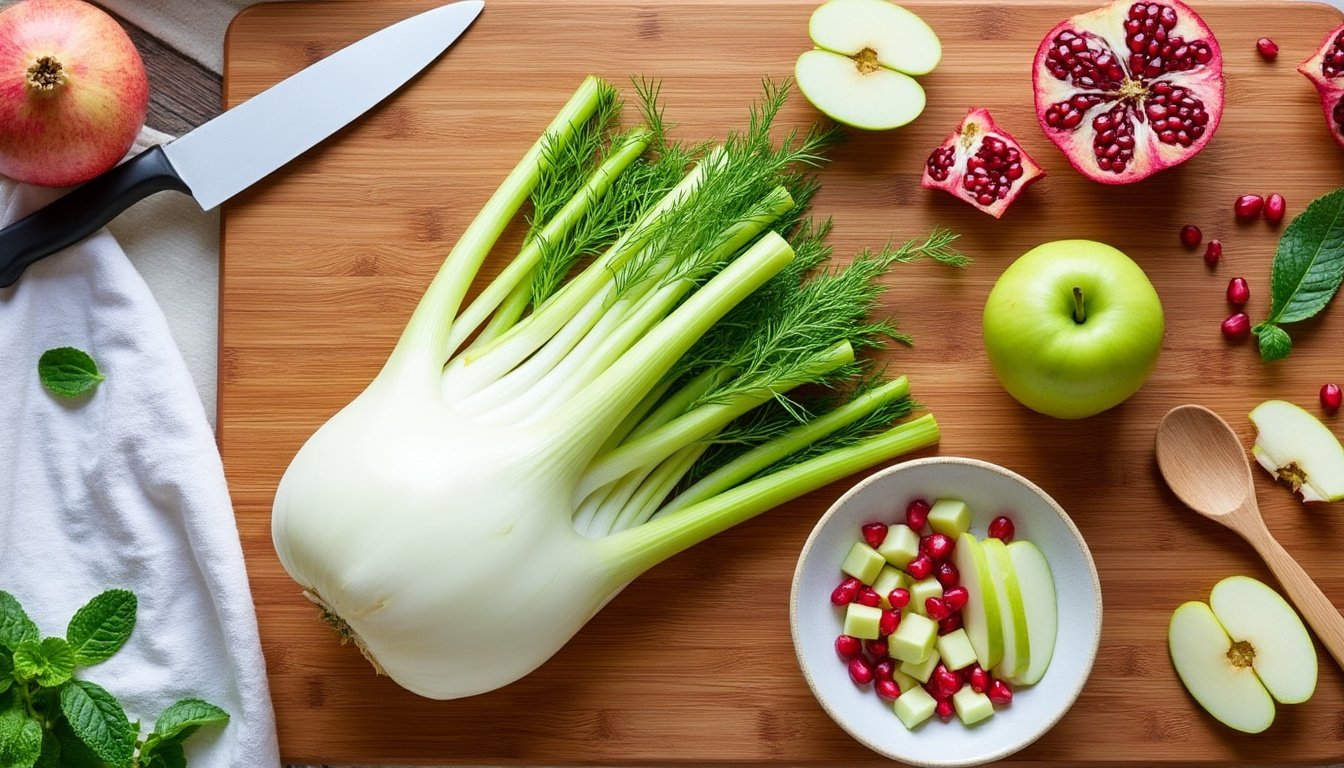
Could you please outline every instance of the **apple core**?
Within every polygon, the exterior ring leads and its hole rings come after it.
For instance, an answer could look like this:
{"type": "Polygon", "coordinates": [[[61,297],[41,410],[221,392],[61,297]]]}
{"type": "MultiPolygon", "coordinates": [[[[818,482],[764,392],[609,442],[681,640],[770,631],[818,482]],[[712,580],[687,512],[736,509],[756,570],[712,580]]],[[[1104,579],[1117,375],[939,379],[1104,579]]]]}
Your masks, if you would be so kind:
{"type": "Polygon", "coordinates": [[[856,67],[860,74],[866,75],[877,71],[882,68],[878,61],[877,53],[871,48],[865,47],[852,57],[856,63],[856,67]]]}
{"type": "Polygon", "coordinates": [[[1255,650],[1247,641],[1236,641],[1231,644],[1226,654],[1229,661],[1234,667],[1241,668],[1248,668],[1253,667],[1255,656],[1255,650]]]}

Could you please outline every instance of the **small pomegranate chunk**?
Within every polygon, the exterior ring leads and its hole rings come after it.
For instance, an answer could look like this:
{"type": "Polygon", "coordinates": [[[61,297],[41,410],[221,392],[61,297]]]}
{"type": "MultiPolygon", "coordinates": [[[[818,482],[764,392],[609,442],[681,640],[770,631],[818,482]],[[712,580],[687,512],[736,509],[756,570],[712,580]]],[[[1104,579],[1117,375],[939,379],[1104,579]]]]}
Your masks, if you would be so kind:
{"type": "Polygon", "coordinates": [[[881,658],[874,665],[874,675],[877,680],[893,680],[897,662],[891,658],[881,658]]]}
{"type": "MultiPolygon", "coordinates": [[[[879,623],[879,631],[881,635],[888,636],[896,631],[901,620],[901,615],[898,611],[890,610],[883,610],[880,616],[879,623]]],[[[876,655],[885,655],[885,653],[881,654],[873,653],[876,655]]]]}
{"type": "Polygon", "coordinates": [[[852,659],[860,653],[862,649],[862,643],[857,637],[841,634],[835,639],[835,649],[837,654],[841,659],[846,660],[852,659]]]}
{"type": "Polygon", "coordinates": [[[942,586],[947,587],[953,587],[959,584],[959,573],[954,564],[949,561],[945,561],[938,564],[935,570],[935,577],[942,586]]]}
{"type": "Polygon", "coordinates": [[[1264,207],[1265,201],[1260,195],[1246,194],[1238,197],[1234,202],[1233,210],[1235,215],[1238,219],[1247,220],[1254,219],[1260,215],[1264,207]]]}
{"type": "Polygon", "coordinates": [[[1011,702],[1013,695],[1012,689],[1002,680],[995,679],[991,683],[987,695],[991,702],[997,705],[1006,705],[1011,702]]]}
{"type": "Polygon", "coordinates": [[[966,605],[969,598],[968,590],[963,586],[954,586],[944,591],[943,600],[950,611],[955,612],[960,612],[966,605]]]}
{"type": "Polygon", "coordinates": [[[929,577],[933,570],[934,564],[931,558],[925,554],[920,554],[910,561],[905,568],[906,572],[914,579],[918,581],[929,577]]]}
{"type": "Polygon", "coordinates": [[[855,601],[863,605],[874,607],[880,606],[881,600],[880,595],[868,585],[861,585],[856,596],[855,601]]]}
{"type": "Polygon", "coordinates": [[[1281,222],[1284,217],[1286,210],[1286,200],[1281,194],[1273,193],[1266,198],[1264,209],[1264,213],[1266,220],[1272,224],[1277,224],[1281,222]]]}
{"type": "Polygon", "coordinates": [[[936,563],[942,563],[951,553],[955,544],[954,540],[944,534],[934,533],[923,538],[920,544],[921,552],[926,555],[936,563]]]}
{"type": "Polygon", "coordinates": [[[1015,531],[1015,526],[1011,518],[1001,515],[992,520],[988,527],[988,534],[991,538],[995,538],[1002,541],[1006,544],[1012,541],[1015,531]]]}
{"type": "Polygon", "coordinates": [[[1181,242],[1189,248],[1195,248],[1202,242],[1202,232],[1197,226],[1190,224],[1186,224],[1181,229],[1179,235],[1181,242]]]}
{"type": "Polygon", "coordinates": [[[1212,239],[1208,244],[1203,258],[1206,264],[1210,267],[1214,267],[1220,262],[1223,252],[1223,248],[1220,240],[1212,239]]]}
{"type": "Polygon", "coordinates": [[[888,677],[887,679],[878,679],[873,686],[878,696],[887,700],[893,701],[899,697],[900,691],[898,684],[888,677]]]}
{"type": "Polygon", "coordinates": [[[1243,341],[1249,337],[1251,325],[1249,317],[1243,313],[1236,313],[1224,320],[1221,325],[1221,330],[1224,337],[1230,341],[1239,342],[1243,341]]]}
{"type": "Polygon", "coordinates": [[[1272,40],[1266,37],[1261,37],[1256,42],[1256,49],[1263,58],[1267,60],[1274,60],[1277,56],[1279,49],[1278,45],[1272,40]]]}
{"type": "Polygon", "coordinates": [[[1319,395],[1321,404],[1324,409],[1332,413],[1338,410],[1344,402],[1344,392],[1342,392],[1340,386],[1331,382],[1322,386],[1319,395]]]}
{"type": "Polygon", "coordinates": [[[944,699],[937,701],[935,708],[935,713],[943,722],[947,722],[951,720],[955,712],[954,707],[950,699],[944,699]]]}
{"type": "Polygon", "coordinates": [[[1321,100],[1322,108],[1329,132],[1338,144],[1344,145],[1344,25],[1340,25],[1329,33],[1316,52],[1298,66],[1298,71],[1308,78],[1317,89],[1321,100]]]}
{"type": "Polygon", "coordinates": [[[968,683],[973,691],[980,693],[986,693],[991,685],[992,679],[989,673],[985,670],[976,662],[969,667],[966,674],[968,683]]]}
{"type": "Polygon", "coordinates": [[[911,595],[907,589],[903,588],[895,588],[889,594],[887,599],[893,608],[898,610],[906,607],[910,603],[911,595]]]}
{"type": "Polygon", "coordinates": [[[848,665],[848,671],[852,681],[856,684],[861,685],[865,685],[869,683],[874,679],[874,675],[872,665],[866,657],[859,655],[849,660],[848,665]]]}
{"type": "Polygon", "coordinates": [[[880,522],[873,522],[862,526],[862,534],[867,544],[871,547],[875,549],[881,545],[885,539],[888,531],[888,526],[880,522]]]}
{"type": "Polygon", "coordinates": [[[942,189],[996,218],[1000,217],[1023,190],[1046,174],[1009,133],[997,126],[987,110],[972,107],[949,138],[928,156],[921,184],[925,188],[942,189]]]}
{"type": "Polygon", "coordinates": [[[836,605],[846,605],[855,601],[860,589],[864,586],[857,578],[851,577],[847,577],[834,589],[831,595],[831,602],[836,605]]]}
{"type": "Polygon", "coordinates": [[[946,618],[954,613],[943,598],[935,597],[930,597],[925,600],[925,611],[929,618],[938,621],[946,618]]]}
{"type": "Polygon", "coordinates": [[[918,534],[924,529],[927,524],[928,517],[931,507],[927,501],[920,499],[916,499],[908,504],[906,512],[906,525],[918,534]]]}
{"type": "Polygon", "coordinates": [[[887,640],[882,639],[869,639],[864,642],[864,648],[873,658],[880,659],[887,657],[889,648],[887,640]]]}
{"type": "Polygon", "coordinates": [[[1226,293],[1227,301],[1236,306],[1240,306],[1245,304],[1249,301],[1250,295],[1250,290],[1247,281],[1241,277],[1234,277],[1229,282],[1226,293]]]}
{"type": "Polygon", "coordinates": [[[955,613],[938,621],[938,634],[942,635],[951,633],[963,627],[963,621],[960,613],[955,613]]]}

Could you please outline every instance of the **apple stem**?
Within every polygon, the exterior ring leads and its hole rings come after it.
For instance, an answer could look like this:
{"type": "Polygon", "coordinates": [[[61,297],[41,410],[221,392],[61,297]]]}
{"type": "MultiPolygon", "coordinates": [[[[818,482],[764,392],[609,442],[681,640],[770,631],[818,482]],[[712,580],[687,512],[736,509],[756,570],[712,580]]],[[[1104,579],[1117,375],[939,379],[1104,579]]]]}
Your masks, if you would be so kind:
{"type": "Polygon", "coordinates": [[[1073,286],[1074,309],[1073,316],[1076,323],[1081,324],[1085,322],[1086,318],[1086,313],[1083,293],[1081,287],[1073,286]]]}

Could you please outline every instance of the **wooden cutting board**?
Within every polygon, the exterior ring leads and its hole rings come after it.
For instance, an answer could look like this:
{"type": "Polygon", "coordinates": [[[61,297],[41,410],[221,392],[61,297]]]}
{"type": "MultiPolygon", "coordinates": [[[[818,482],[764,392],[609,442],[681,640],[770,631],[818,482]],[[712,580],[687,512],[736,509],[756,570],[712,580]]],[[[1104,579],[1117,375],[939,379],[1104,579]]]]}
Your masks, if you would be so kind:
{"type": "MultiPolygon", "coordinates": [[[[926,115],[900,132],[852,135],[823,173],[814,211],[836,221],[832,241],[841,255],[950,226],[977,263],[963,272],[922,265],[895,269],[883,305],[918,342],[887,357],[944,425],[940,453],[997,461],[1034,479],[1068,509],[1092,547],[1105,593],[1104,634],[1095,670],[1078,703],[1060,725],[1013,760],[1059,764],[1324,762],[1344,758],[1344,677],[1322,652],[1317,694],[1308,704],[1282,708],[1270,732],[1254,737],[1233,733],[1203,713],[1183,690],[1168,660],[1165,638],[1170,611],[1232,573],[1272,577],[1235,536],[1183,509],[1160,481],[1151,450],[1158,418],[1177,403],[1200,402],[1225,415],[1250,445],[1249,409],[1268,397],[1286,398],[1312,409],[1321,383],[1344,380],[1344,309],[1291,329],[1298,346],[1286,363],[1262,365],[1252,345],[1228,345],[1219,334],[1227,279],[1242,274],[1252,283],[1251,315],[1265,315],[1275,228],[1234,222],[1230,204],[1239,193],[1284,193],[1292,213],[1344,181],[1344,155],[1327,136],[1314,89],[1293,69],[1338,21],[1331,8],[1293,3],[1204,2],[1199,7],[1223,44],[1229,81],[1225,120],[1210,148],[1186,165],[1130,187],[1106,188],[1076,174],[1035,125],[1029,75],[1035,45],[1056,20],[1087,8],[1088,2],[909,2],[935,27],[946,45],[942,67],[923,80],[930,98],[926,115]],[[979,313],[993,281],[1016,256],[1042,241],[1067,237],[1093,238],[1119,246],[1146,268],[1164,302],[1169,329],[1158,369],[1146,387],[1122,407],[1084,422],[1057,421],[1028,412],[1002,393],[985,362],[979,313]],[[999,222],[918,183],[923,161],[971,104],[987,106],[1050,173],[999,222]],[[1190,221],[1226,244],[1224,263],[1212,270],[1177,242],[1177,231],[1190,221]],[[1259,59],[1253,41],[1267,34],[1283,47],[1274,64],[1259,59]]],[[[626,590],[539,672],[498,692],[448,703],[423,700],[376,676],[353,647],[341,647],[278,564],[271,545],[269,510],[278,478],[301,443],[375,374],[443,256],[474,213],[587,73],[625,85],[632,74],[661,79],[669,116],[686,136],[711,137],[741,125],[763,76],[786,77],[807,41],[807,20],[815,0],[634,2],[489,0],[484,16],[447,56],[383,106],[224,207],[218,432],[254,591],[284,756],[292,762],[625,764],[746,762],[845,765],[883,762],[837,728],[813,700],[794,662],[785,607],[796,554],[814,522],[849,482],[834,484],[663,563],[626,590]]],[[[257,5],[240,15],[228,35],[225,93],[230,106],[361,36],[433,5],[433,0],[355,0],[257,5]]],[[[1267,524],[1337,604],[1344,607],[1344,504],[1305,509],[1256,470],[1267,524]]],[[[784,122],[801,125],[818,118],[799,95],[785,110],[784,122]]]]}

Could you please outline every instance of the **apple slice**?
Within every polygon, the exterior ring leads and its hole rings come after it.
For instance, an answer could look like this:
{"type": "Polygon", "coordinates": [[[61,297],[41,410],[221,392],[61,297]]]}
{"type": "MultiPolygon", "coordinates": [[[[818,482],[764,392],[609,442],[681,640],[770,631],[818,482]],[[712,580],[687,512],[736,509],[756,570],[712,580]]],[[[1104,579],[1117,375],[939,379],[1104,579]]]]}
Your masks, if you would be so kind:
{"type": "Polygon", "coordinates": [[[962,612],[963,624],[981,666],[988,670],[999,664],[1003,651],[1003,631],[1000,607],[988,559],[982,547],[971,533],[963,533],[957,539],[953,552],[953,561],[961,576],[961,582],[968,592],[968,601],[962,612]]]}
{"type": "Polygon", "coordinates": [[[1021,594],[1029,645],[1029,662],[1025,670],[1009,680],[1017,685],[1032,685],[1040,681],[1048,669],[1056,642],[1058,619],[1057,597],[1051,569],[1044,555],[1036,545],[1029,541],[1021,540],[1007,545],[1007,552],[1012,562],[1021,594]]]}
{"type": "Polygon", "coordinates": [[[1338,501],[1344,498],[1344,448],[1327,427],[1311,414],[1298,406],[1281,400],[1269,400],[1256,407],[1249,415],[1258,432],[1252,452],[1258,463],[1279,480],[1288,484],[1299,494],[1304,502],[1338,501]]]}
{"type": "Polygon", "coordinates": [[[872,64],[868,65],[824,50],[812,50],[802,54],[795,64],[795,80],[800,90],[815,107],[836,121],[859,129],[877,131],[899,127],[912,121],[922,113],[927,99],[923,89],[912,77],[872,64]]]}
{"type": "Polygon", "coordinates": [[[1215,616],[1233,643],[1250,654],[1252,668],[1271,696],[1280,703],[1291,704],[1304,702],[1310,699],[1316,687],[1318,665],[1314,645],[1299,615],[1280,594],[1260,581],[1244,576],[1233,576],[1220,581],[1213,589],[1210,598],[1210,606],[1215,616]]]}
{"type": "Polygon", "coordinates": [[[941,42],[928,23],[912,12],[885,0],[830,0],[817,8],[810,17],[809,35],[818,48],[857,60],[868,56],[879,66],[909,75],[923,75],[934,71],[941,58],[941,42]]]}
{"type": "Polygon", "coordinates": [[[1030,654],[1029,635],[1024,603],[1015,568],[1006,544],[999,539],[989,538],[980,543],[987,555],[999,603],[1004,642],[1003,653],[999,666],[992,671],[1002,677],[1010,679],[1020,676],[1028,669],[1030,654]]]}
{"type": "Polygon", "coordinates": [[[1193,601],[1182,604],[1173,614],[1169,625],[1168,640],[1173,664],[1183,684],[1199,704],[1216,719],[1234,729],[1249,733],[1260,733],[1272,725],[1275,715],[1274,702],[1249,665],[1231,662],[1233,643],[1207,604],[1193,601]]]}

